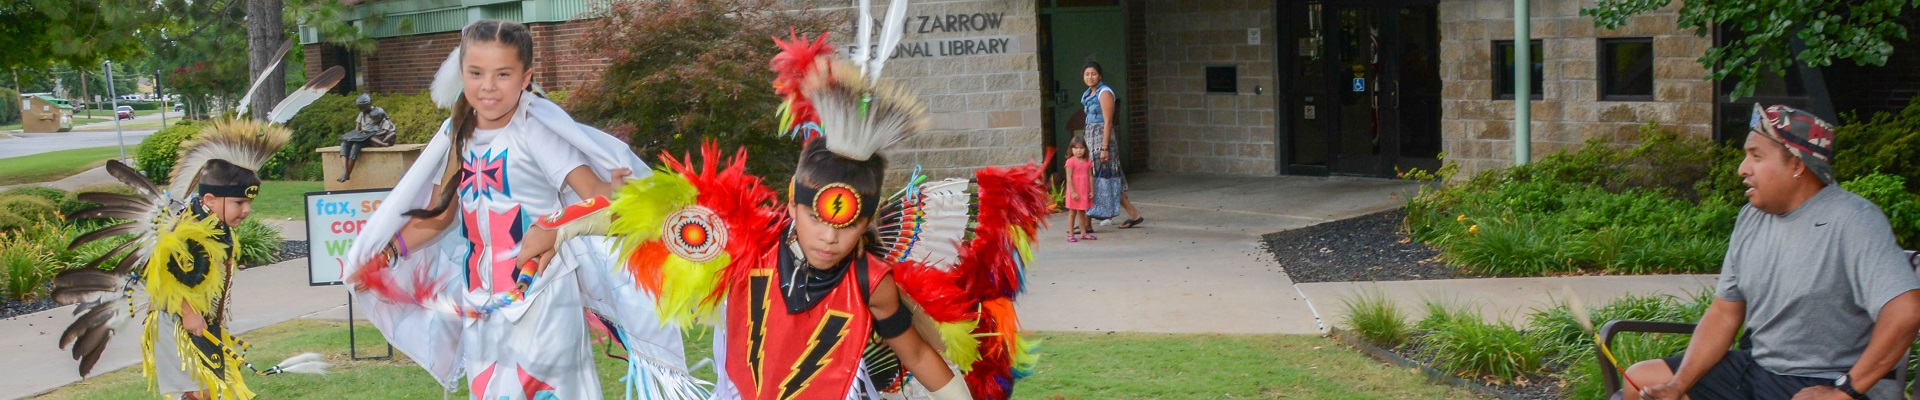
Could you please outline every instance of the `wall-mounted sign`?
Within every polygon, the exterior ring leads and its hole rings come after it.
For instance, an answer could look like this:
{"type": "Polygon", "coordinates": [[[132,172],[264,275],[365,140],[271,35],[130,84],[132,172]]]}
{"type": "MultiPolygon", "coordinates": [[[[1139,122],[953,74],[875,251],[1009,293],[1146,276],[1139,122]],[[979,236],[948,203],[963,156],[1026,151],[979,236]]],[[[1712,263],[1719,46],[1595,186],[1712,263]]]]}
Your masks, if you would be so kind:
{"type": "Polygon", "coordinates": [[[1366,88],[1365,78],[1353,78],[1352,85],[1352,92],[1364,92],[1366,88]]]}
{"type": "Polygon", "coordinates": [[[1248,45],[1257,45],[1261,44],[1261,32],[1259,28],[1249,28],[1247,31],[1247,37],[1248,45]]]}
{"type": "Polygon", "coordinates": [[[1316,118],[1316,106],[1312,105],[1305,105],[1303,108],[1303,113],[1304,119],[1312,120],[1316,118]]]}

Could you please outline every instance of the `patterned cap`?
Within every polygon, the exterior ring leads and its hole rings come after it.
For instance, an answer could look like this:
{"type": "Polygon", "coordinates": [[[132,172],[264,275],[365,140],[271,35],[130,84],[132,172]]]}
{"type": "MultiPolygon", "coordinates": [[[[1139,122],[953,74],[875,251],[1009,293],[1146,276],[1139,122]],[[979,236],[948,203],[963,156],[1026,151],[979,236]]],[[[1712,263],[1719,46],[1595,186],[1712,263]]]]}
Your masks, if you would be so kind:
{"type": "Polygon", "coordinates": [[[1831,166],[1835,138],[1832,125],[1810,113],[1784,105],[1776,105],[1763,107],[1756,102],[1750,123],[1750,129],[1784,145],[1826,184],[1833,184],[1834,180],[1831,166]]]}

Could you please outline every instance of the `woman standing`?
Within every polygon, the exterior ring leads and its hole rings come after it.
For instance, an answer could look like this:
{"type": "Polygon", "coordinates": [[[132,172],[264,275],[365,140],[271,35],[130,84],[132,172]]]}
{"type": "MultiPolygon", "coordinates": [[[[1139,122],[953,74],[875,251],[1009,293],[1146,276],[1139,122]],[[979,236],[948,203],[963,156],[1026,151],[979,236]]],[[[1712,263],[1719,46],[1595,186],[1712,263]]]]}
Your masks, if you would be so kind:
{"type": "Polygon", "coordinates": [[[1119,208],[1124,208],[1129,218],[1121,224],[1121,228],[1132,228],[1145,220],[1126,196],[1127,184],[1118,159],[1112,153],[1118,146],[1110,121],[1114,120],[1116,98],[1112,89],[1103,82],[1101,65],[1089,60],[1083,70],[1083,81],[1089,88],[1081,98],[1086,119],[1086,140],[1094,166],[1094,206],[1087,212],[1092,218],[1107,219],[1117,216],[1119,208]]]}

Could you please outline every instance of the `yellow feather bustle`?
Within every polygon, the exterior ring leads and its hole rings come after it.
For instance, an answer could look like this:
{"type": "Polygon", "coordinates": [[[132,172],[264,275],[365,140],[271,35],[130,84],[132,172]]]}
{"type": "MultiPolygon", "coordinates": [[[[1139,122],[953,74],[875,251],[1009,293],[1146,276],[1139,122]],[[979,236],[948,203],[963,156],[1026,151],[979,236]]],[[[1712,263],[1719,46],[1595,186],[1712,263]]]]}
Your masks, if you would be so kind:
{"type": "Polygon", "coordinates": [[[661,170],[647,177],[632,181],[620,189],[610,207],[616,216],[609,228],[609,234],[619,238],[619,254],[630,255],[620,261],[621,269],[632,275],[637,285],[654,296],[663,321],[686,327],[714,316],[717,310],[707,300],[721,282],[721,270],[732,261],[732,255],[721,252],[718,256],[703,262],[698,262],[675,255],[663,245],[666,216],[694,204],[699,192],[686,178],[668,170],[661,170]]]}
{"type": "Polygon", "coordinates": [[[225,282],[228,243],[223,243],[216,238],[220,233],[219,220],[212,215],[196,219],[188,215],[181,215],[171,229],[156,237],[151,257],[142,272],[153,309],[174,314],[181,314],[180,306],[183,301],[196,310],[213,310],[221,290],[217,287],[225,282]],[[205,250],[209,268],[201,285],[211,286],[193,287],[173,278],[168,269],[177,263],[182,270],[194,272],[193,254],[189,250],[191,246],[198,246],[205,250]]]}

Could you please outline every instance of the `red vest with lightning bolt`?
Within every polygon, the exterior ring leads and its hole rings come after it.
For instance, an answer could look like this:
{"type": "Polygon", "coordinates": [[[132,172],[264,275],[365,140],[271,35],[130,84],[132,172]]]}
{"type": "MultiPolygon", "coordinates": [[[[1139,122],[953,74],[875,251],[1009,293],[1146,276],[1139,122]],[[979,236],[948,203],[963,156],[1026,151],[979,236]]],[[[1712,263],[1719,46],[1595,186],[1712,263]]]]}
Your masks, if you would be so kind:
{"type": "MultiPolygon", "coordinates": [[[[862,281],[853,276],[859,270],[851,265],[844,269],[847,276],[816,305],[799,313],[788,314],[776,267],[781,251],[771,251],[750,273],[746,281],[733,283],[726,312],[728,330],[726,371],[744,399],[769,400],[807,399],[845,399],[858,372],[867,340],[871,334],[872,316],[860,287],[862,281]]],[[[862,253],[856,257],[867,257],[868,285],[876,284],[891,271],[887,263],[862,253]]]]}

